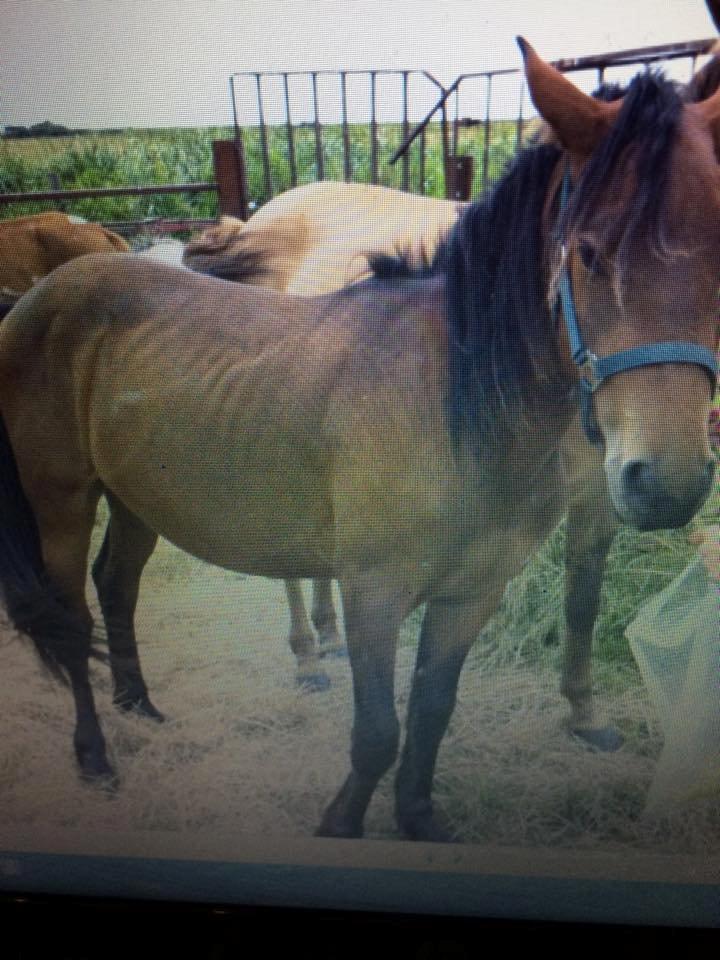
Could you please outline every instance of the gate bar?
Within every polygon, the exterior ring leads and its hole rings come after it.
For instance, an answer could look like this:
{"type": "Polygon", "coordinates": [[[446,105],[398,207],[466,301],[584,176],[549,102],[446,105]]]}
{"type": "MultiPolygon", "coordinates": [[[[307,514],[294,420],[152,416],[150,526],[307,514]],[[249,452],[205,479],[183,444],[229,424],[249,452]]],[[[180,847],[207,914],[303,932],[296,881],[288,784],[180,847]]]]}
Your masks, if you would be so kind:
{"type": "Polygon", "coordinates": [[[288,144],[288,156],[290,168],[292,186],[296,188],[298,181],[293,128],[291,117],[288,74],[284,72],[283,77],[287,136],[288,144]]]}
{"type": "Polygon", "coordinates": [[[267,137],[267,133],[262,102],[261,75],[258,71],[255,75],[257,88],[257,96],[259,123],[261,139],[262,155],[266,190],[270,199],[274,196],[267,137]]]}

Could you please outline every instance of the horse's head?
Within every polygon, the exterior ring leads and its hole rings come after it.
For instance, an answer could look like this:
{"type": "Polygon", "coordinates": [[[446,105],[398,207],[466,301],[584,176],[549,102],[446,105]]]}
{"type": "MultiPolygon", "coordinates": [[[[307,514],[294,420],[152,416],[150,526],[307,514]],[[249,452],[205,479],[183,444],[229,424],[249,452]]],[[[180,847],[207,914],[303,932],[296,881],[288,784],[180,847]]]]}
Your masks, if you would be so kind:
{"type": "Polygon", "coordinates": [[[621,100],[605,102],[586,95],[521,41],[529,90],[540,114],[553,130],[563,154],[547,205],[548,294],[553,311],[561,292],[564,351],[576,358],[584,400],[588,436],[604,446],[605,468],[612,499],[621,519],[643,529],[684,525],[692,516],[711,490],[715,462],[708,443],[707,419],[715,388],[714,360],[718,345],[718,291],[720,287],[720,92],[697,104],[683,103],[675,86],[650,73],[636,79],[621,100]]]}

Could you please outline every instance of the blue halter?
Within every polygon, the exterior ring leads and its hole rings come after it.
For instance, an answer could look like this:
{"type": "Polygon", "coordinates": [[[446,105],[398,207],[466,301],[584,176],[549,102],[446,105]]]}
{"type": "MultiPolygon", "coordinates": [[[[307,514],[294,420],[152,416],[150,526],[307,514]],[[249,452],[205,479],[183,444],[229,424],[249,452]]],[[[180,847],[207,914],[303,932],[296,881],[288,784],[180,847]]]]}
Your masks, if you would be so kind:
{"type": "MultiPolygon", "coordinates": [[[[565,321],[572,357],[580,372],[579,385],[579,395],[582,425],[587,438],[593,445],[602,445],[604,438],[597,424],[593,409],[592,396],[605,380],[618,373],[643,366],[666,363],[679,363],[699,365],[709,374],[714,390],[717,384],[719,369],[718,360],[714,352],[702,346],[684,341],[671,341],[651,343],[599,358],[585,347],[578,323],[571,282],[564,255],[559,280],[559,301],[565,321]]],[[[566,170],[561,189],[560,216],[566,208],[570,192],[570,172],[566,170]]]]}

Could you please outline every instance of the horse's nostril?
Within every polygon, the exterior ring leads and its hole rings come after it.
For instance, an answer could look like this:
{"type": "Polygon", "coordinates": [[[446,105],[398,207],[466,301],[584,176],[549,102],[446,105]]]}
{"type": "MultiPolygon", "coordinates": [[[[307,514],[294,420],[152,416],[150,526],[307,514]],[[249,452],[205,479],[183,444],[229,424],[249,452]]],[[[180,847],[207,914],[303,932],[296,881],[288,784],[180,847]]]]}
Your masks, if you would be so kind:
{"type": "Polygon", "coordinates": [[[686,524],[695,511],[707,496],[712,488],[715,466],[714,461],[707,462],[685,478],[663,475],[653,460],[636,459],[627,462],[620,471],[621,497],[626,508],[637,518],[641,518],[643,525],[651,524],[655,527],[671,527],[686,524]]]}
{"type": "Polygon", "coordinates": [[[634,505],[646,503],[651,499],[657,482],[655,473],[650,463],[642,460],[635,460],[627,462],[622,469],[621,478],[623,492],[627,500],[634,505]]]}

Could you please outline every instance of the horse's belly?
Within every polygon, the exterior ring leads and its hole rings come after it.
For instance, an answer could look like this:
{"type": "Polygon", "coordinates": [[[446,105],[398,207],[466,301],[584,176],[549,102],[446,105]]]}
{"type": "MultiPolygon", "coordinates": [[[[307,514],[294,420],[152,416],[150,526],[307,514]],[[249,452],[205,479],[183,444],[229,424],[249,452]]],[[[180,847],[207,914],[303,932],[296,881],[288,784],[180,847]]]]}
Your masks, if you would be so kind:
{"type": "Polygon", "coordinates": [[[327,472],[322,457],[300,436],[279,436],[265,427],[240,424],[230,434],[208,421],[183,423],[170,414],[164,420],[142,428],[129,418],[98,435],[93,442],[93,459],[103,484],[149,527],[184,550],[208,562],[234,570],[276,577],[331,576],[334,559],[333,513],[328,492],[327,472]]]}
{"type": "Polygon", "coordinates": [[[251,492],[242,484],[230,484],[221,492],[210,492],[197,476],[191,481],[176,484],[164,479],[145,491],[120,479],[110,478],[105,483],[128,508],[152,529],[182,549],[210,563],[230,569],[252,574],[279,577],[315,577],[332,575],[334,547],[332,526],[328,523],[326,504],[316,496],[304,496],[290,485],[265,484],[263,489],[251,492]]]}

